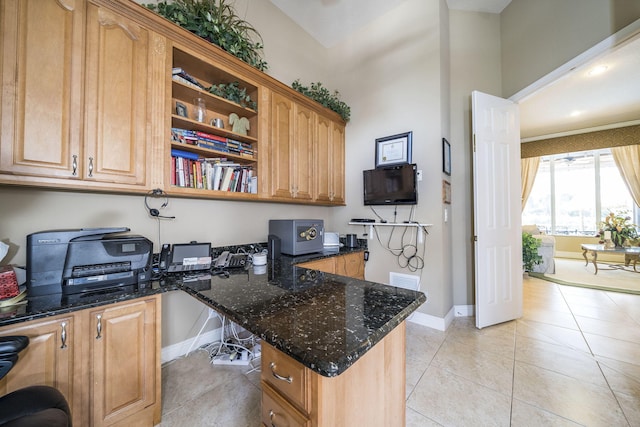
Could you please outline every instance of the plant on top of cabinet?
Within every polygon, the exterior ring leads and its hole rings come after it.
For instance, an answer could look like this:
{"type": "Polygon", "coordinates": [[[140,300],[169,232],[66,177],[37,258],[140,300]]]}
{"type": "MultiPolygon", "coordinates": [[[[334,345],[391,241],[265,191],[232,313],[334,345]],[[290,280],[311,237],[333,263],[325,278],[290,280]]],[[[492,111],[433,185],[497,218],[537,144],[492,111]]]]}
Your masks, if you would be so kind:
{"type": "Polygon", "coordinates": [[[350,108],[347,104],[340,100],[340,93],[336,90],[332,93],[319,82],[311,83],[310,87],[303,86],[298,79],[292,83],[291,87],[295,90],[312,99],[324,106],[339,114],[346,123],[350,120],[350,108]]]}
{"type": "Polygon", "coordinates": [[[226,99],[247,108],[257,111],[257,103],[251,99],[250,95],[247,94],[247,88],[240,88],[239,83],[236,81],[228,84],[222,83],[215,85],[214,83],[208,90],[209,92],[215,95],[226,99]]]}
{"type": "Polygon", "coordinates": [[[238,16],[229,0],[175,0],[171,2],[161,1],[156,4],[145,4],[144,6],[152,10],[160,15],[204,39],[218,46],[224,50],[261,71],[265,71],[268,67],[267,62],[262,59],[262,38],[252,25],[238,16]],[[255,41],[251,38],[256,37],[259,41],[255,41]]]}

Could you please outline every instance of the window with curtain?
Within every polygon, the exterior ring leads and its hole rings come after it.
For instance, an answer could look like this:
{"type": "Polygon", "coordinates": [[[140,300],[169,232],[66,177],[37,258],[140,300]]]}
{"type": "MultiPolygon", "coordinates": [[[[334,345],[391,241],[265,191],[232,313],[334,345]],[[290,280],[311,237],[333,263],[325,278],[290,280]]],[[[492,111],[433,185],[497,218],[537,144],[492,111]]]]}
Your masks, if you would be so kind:
{"type": "Polygon", "coordinates": [[[632,217],[637,225],[639,209],[635,204],[614,162],[610,149],[594,150],[560,154],[542,157],[533,187],[522,215],[522,224],[535,224],[550,234],[575,235],[595,235],[598,230],[598,225],[602,218],[610,212],[623,213],[632,217]]]}

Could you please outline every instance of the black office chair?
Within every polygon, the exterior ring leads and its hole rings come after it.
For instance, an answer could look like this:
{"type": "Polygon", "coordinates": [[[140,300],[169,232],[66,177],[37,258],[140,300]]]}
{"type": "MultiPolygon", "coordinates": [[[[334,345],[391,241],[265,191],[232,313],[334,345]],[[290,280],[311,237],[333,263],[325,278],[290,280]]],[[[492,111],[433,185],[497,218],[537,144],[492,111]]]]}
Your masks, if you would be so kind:
{"type": "MultiPolygon", "coordinates": [[[[34,427],[38,426],[57,427],[72,427],[70,410],[67,402],[63,395],[57,389],[47,386],[29,386],[0,397],[0,427],[34,427]]],[[[0,380],[13,368],[18,359],[18,354],[29,345],[29,339],[25,336],[9,336],[0,338],[0,380]]]]}

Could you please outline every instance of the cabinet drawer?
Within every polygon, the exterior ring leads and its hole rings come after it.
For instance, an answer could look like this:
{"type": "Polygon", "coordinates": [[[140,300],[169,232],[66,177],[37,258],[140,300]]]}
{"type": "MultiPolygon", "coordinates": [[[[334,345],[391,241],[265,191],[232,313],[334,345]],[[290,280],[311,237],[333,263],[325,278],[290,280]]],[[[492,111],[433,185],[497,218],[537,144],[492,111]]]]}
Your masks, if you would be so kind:
{"type": "Polygon", "coordinates": [[[263,383],[262,392],[261,419],[263,424],[267,426],[288,427],[301,427],[310,426],[310,420],[297,410],[281,397],[267,385],[263,383]]]}
{"type": "Polygon", "coordinates": [[[267,383],[276,391],[288,399],[294,405],[307,413],[309,409],[308,371],[303,365],[281,352],[263,342],[262,345],[262,364],[261,375],[262,381],[267,383]]]}

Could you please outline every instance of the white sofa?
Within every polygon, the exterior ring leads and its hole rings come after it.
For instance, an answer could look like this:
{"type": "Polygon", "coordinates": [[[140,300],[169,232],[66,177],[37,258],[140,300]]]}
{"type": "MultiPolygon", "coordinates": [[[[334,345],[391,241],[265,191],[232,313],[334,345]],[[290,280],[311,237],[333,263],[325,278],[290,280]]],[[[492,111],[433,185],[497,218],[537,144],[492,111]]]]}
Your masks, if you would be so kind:
{"type": "Polygon", "coordinates": [[[531,234],[531,235],[542,242],[538,250],[538,254],[542,256],[542,264],[534,265],[533,272],[540,273],[555,274],[555,237],[542,233],[536,225],[522,225],[522,232],[531,234]]]}

